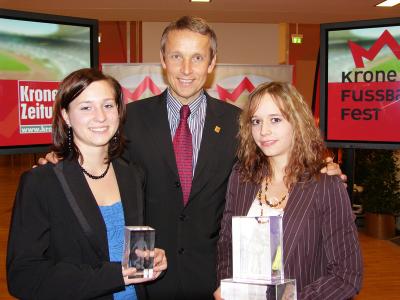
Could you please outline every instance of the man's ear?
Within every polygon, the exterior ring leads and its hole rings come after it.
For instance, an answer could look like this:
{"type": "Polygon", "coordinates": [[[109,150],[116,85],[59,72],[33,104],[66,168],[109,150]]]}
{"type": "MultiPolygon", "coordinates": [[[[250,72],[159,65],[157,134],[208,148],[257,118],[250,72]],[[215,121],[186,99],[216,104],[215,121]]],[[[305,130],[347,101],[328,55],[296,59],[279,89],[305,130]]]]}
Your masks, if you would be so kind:
{"type": "Polygon", "coordinates": [[[217,56],[218,55],[214,55],[214,56],[211,61],[208,67],[208,74],[212,73],[212,72],[214,69],[216,64],[217,56]]]}
{"type": "Polygon", "coordinates": [[[167,69],[166,68],[165,58],[163,53],[160,49],[160,58],[161,64],[163,68],[163,69],[167,69]]]}

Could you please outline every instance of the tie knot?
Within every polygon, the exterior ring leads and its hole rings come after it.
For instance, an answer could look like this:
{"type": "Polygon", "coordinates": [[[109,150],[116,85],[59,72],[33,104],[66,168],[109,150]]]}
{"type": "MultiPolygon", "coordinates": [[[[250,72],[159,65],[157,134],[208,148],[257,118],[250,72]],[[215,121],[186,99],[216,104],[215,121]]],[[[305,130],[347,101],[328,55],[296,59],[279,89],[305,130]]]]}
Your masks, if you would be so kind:
{"type": "Polygon", "coordinates": [[[191,112],[190,109],[188,105],[183,105],[180,110],[180,118],[184,120],[187,120],[191,112]]]}

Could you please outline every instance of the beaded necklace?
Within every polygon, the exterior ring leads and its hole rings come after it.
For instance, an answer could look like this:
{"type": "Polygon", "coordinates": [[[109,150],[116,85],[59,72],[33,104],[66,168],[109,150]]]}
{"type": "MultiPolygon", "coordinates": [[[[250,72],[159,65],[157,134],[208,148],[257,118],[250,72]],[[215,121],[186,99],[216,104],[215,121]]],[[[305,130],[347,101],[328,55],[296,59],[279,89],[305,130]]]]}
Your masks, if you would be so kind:
{"type": "Polygon", "coordinates": [[[286,192],[280,200],[276,199],[278,198],[273,197],[274,201],[269,201],[267,197],[268,184],[266,182],[265,188],[263,193],[262,188],[258,191],[257,196],[261,210],[261,216],[263,216],[262,197],[262,193],[264,196],[265,202],[269,207],[274,208],[275,208],[282,204],[286,199],[288,195],[286,192]]]}
{"type": "Polygon", "coordinates": [[[81,165],[81,168],[82,172],[88,176],[90,178],[96,180],[103,178],[107,173],[109,169],[110,165],[110,160],[107,165],[107,167],[105,171],[101,174],[97,176],[95,175],[90,174],[89,172],[85,170],[81,165]]]}

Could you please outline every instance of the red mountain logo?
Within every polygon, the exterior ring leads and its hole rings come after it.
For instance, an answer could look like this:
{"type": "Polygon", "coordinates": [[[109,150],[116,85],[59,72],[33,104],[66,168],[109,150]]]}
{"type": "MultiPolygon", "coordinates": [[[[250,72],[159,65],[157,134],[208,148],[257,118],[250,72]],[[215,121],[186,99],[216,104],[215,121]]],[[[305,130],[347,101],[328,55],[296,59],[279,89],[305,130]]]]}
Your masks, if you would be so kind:
{"type": "Polygon", "coordinates": [[[388,30],[385,30],[379,38],[375,42],[370,48],[371,49],[367,50],[352,41],[348,41],[348,44],[353,57],[356,68],[363,68],[364,66],[363,57],[367,58],[368,60],[372,61],[384,46],[387,45],[391,50],[396,57],[400,60],[400,46],[396,40],[393,37],[388,30]]]}
{"type": "Polygon", "coordinates": [[[216,89],[218,93],[220,99],[224,101],[229,100],[235,102],[240,95],[241,95],[243,91],[247,90],[250,94],[254,89],[255,87],[247,77],[244,77],[244,78],[235,89],[231,92],[218,85],[216,85],[216,89]]]}
{"type": "Polygon", "coordinates": [[[158,87],[149,76],[146,76],[142,81],[136,88],[132,93],[126,88],[123,87],[123,90],[124,100],[126,103],[129,102],[129,99],[134,101],[140,99],[143,93],[148,89],[150,90],[153,95],[157,95],[161,93],[160,89],[158,87]]]}

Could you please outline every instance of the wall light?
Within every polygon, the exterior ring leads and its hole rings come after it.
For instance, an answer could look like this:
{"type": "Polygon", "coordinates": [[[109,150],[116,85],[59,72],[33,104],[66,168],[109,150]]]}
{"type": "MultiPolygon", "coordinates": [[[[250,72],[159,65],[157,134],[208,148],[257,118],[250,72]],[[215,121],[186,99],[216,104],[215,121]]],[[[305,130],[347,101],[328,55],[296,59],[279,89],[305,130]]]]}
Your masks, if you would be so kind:
{"type": "Polygon", "coordinates": [[[298,25],[296,22],[296,32],[295,34],[291,34],[291,42],[294,44],[301,44],[303,39],[303,34],[299,34],[298,31],[298,25]]]}

